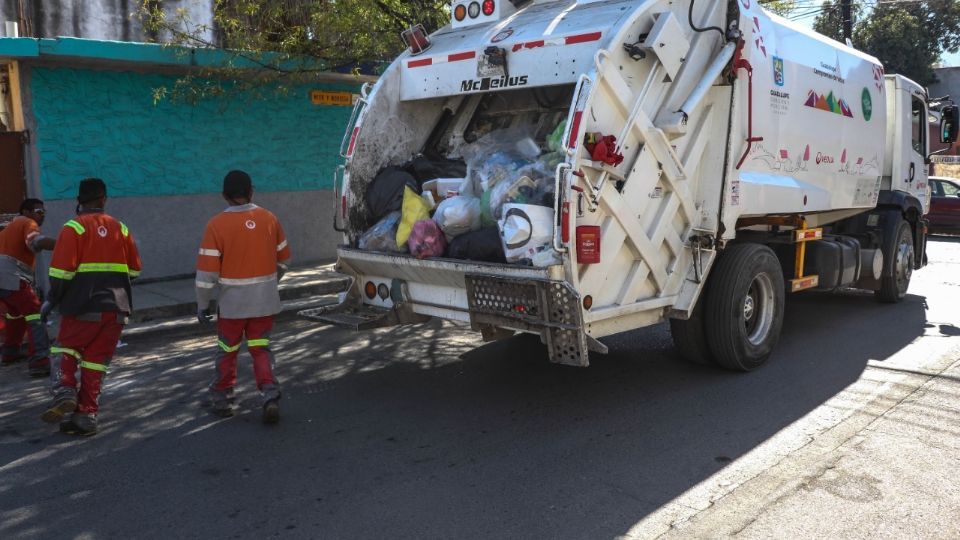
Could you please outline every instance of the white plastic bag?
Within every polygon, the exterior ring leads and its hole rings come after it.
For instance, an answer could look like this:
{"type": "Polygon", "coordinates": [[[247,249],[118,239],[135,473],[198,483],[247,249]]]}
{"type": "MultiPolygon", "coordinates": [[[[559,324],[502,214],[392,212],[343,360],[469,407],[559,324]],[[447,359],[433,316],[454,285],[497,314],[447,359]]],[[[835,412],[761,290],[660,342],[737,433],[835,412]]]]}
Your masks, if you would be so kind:
{"type": "Polygon", "coordinates": [[[542,252],[552,249],[554,229],[554,212],[552,208],[534,205],[508,203],[503,206],[503,216],[498,222],[507,262],[526,262],[531,265],[536,261],[541,264],[556,264],[553,257],[537,256],[542,252]]]}
{"type": "Polygon", "coordinates": [[[476,198],[461,196],[454,196],[441,201],[437,207],[433,217],[444,233],[448,241],[469,231],[480,230],[480,201],[476,198]]]}

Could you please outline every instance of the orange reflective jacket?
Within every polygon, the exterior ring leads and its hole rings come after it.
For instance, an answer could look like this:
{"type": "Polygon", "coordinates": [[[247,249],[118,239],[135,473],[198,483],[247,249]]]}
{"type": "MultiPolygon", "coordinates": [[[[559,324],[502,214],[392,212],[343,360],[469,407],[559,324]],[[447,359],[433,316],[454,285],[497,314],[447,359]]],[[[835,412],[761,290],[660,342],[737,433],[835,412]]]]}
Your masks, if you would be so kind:
{"type": "Polygon", "coordinates": [[[198,305],[207,307],[219,288],[219,304],[220,316],[226,318],[244,318],[271,315],[280,311],[279,294],[277,288],[277,265],[290,258],[290,249],[279,221],[270,211],[251,203],[230,207],[214,217],[207,224],[198,254],[196,282],[198,305]]]}
{"type": "Polygon", "coordinates": [[[51,289],[50,299],[55,305],[59,304],[61,313],[71,315],[114,311],[130,313],[132,309],[130,278],[138,276],[141,270],[141,261],[132,234],[124,224],[101,211],[86,211],[64,224],[58,237],[52,257],[49,273],[51,289]]]}
{"type": "Polygon", "coordinates": [[[34,268],[35,258],[35,252],[31,244],[35,237],[40,235],[39,227],[34,220],[25,216],[17,216],[0,233],[0,255],[6,255],[14,258],[30,268],[34,268]]]}

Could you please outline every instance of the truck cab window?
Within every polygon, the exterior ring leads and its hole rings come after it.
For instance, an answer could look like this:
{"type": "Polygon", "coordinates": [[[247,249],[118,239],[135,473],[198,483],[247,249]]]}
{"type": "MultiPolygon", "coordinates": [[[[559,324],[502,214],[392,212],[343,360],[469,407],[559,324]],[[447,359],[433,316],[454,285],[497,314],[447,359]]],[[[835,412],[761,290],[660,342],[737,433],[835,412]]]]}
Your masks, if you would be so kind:
{"type": "Polygon", "coordinates": [[[912,115],[911,119],[912,127],[912,135],[911,140],[913,149],[919,154],[925,155],[925,140],[927,131],[926,112],[924,102],[920,99],[916,97],[912,97],[912,115]]]}

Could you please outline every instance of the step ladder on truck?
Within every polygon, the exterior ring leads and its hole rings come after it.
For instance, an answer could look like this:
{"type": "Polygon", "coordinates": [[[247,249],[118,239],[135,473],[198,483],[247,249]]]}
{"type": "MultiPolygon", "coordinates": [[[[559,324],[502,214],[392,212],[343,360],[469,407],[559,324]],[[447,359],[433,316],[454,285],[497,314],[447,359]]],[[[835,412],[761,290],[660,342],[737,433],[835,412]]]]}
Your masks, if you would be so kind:
{"type": "MultiPolygon", "coordinates": [[[[764,11],[754,0],[483,1],[454,1],[451,24],[427,36],[420,26],[403,33],[409,46],[359,99],[341,145],[344,163],[335,174],[335,227],[342,235],[337,267],[354,281],[340,305],[304,311],[304,317],[358,329],[419,322],[431,317],[467,322],[487,340],[522,332],[540,334],[553,362],[586,367],[590,351],[607,352],[599,338],[668,320],[677,350],[689,361],[751,371],[768,360],[782,330],[785,294],[853,288],[872,290],[883,303],[903,299],[913,271],[925,264],[929,103],[925,89],[902,76],[886,75],[877,59],[764,11]],[[562,156],[553,174],[553,265],[531,266],[361,250],[356,242],[371,224],[364,198],[377,171],[428,151],[456,158],[488,128],[529,127],[540,145],[558,118],[563,120],[562,156]],[[614,136],[620,163],[595,160],[587,143],[594,134],[614,136]]],[[[942,140],[955,140],[957,108],[940,102],[942,140]]]]}

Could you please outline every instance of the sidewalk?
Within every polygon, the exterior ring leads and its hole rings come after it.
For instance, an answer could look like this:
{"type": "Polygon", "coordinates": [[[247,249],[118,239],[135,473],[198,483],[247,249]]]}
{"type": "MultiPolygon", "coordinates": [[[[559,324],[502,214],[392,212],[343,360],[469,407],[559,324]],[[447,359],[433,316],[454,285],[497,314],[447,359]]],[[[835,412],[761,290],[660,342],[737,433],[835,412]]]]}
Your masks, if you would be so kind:
{"type": "MultiPolygon", "coordinates": [[[[141,284],[133,283],[134,311],[131,316],[132,322],[137,323],[196,314],[197,309],[194,285],[194,277],[141,284]]],[[[322,263],[314,265],[293,268],[284,275],[279,287],[281,300],[288,304],[295,299],[298,307],[308,304],[307,299],[335,294],[346,290],[349,284],[349,279],[333,271],[333,263],[322,263]]],[[[318,304],[324,299],[316,298],[318,304]]]]}
{"type": "Polygon", "coordinates": [[[955,348],[927,370],[914,370],[872,361],[859,386],[868,378],[885,384],[870,403],[761,474],[744,482],[739,488],[710,502],[710,506],[686,521],[677,521],[658,539],[673,539],[733,537],[740,539],[797,538],[960,538],[960,491],[955,484],[960,443],[960,348],[955,348]]]}

